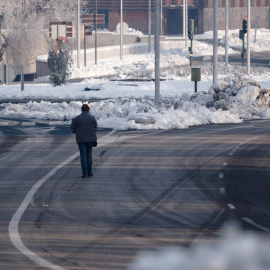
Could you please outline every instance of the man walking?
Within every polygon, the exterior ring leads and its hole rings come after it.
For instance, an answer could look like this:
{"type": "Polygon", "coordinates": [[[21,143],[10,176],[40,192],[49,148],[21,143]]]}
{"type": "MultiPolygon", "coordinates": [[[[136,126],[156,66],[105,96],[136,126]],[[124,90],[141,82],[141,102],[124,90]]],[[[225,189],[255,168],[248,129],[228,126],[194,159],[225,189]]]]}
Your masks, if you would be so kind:
{"type": "Polygon", "coordinates": [[[87,104],[83,104],[81,108],[82,112],[81,114],[75,117],[72,121],[70,128],[72,132],[76,134],[76,141],[78,145],[80,153],[80,157],[82,172],[81,178],[84,178],[93,176],[92,169],[92,146],[96,146],[97,142],[96,131],[98,126],[95,117],[89,113],[90,109],[87,104]]]}

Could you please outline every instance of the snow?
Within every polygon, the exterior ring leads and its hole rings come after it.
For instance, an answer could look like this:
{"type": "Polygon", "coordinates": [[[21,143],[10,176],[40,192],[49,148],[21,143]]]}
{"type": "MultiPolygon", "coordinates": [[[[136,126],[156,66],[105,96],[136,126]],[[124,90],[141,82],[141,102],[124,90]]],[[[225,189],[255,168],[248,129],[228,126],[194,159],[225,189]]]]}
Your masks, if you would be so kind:
{"type": "Polygon", "coordinates": [[[245,233],[233,226],[229,226],[225,230],[221,238],[216,240],[201,244],[194,244],[190,249],[175,247],[168,248],[163,250],[159,250],[155,252],[140,252],[131,264],[128,270],[181,270],[242,270],[242,269],[249,270],[266,270],[270,269],[269,237],[265,236],[261,236],[251,233],[245,233]]]}
{"type": "MultiPolygon", "coordinates": [[[[252,68],[252,74],[247,77],[245,68],[232,66],[226,67],[222,65],[219,68],[219,79],[216,85],[212,85],[212,67],[208,66],[201,67],[202,81],[198,82],[198,93],[194,94],[194,84],[191,80],[188,52],[182,49],[175,49],[161,52],[161,73],[160,92],[161,98],[159,106],[155,105],[154,61],[155,57],[153,53],[140,54],[125,56],[122,61],[117,57],[100,60],[96,66],[93,62],[88,62],[86,66],[82,66],[78,69],[74,63],[72,78],[88,78],[76,83],[70,83],[54,88],[49,82],[48,77],[38,78],[34,84],[25,84],[25,90],[21,92],[20,85],[1,85],[1,99],[10,101],[2,106],[0,117],[7,118],[25,118],[69,121],[80,113],[80,108],[83,103],[89,103],[92,113],[97,119],[100,127],[106,127],[116,129],[180,129],[195,125],[225,123],[241,123],[243,119],[258,118],[269,118],[269,91],[270,85],[268,68],[252,68]],[[149,119],[149,124],[139,123],[138,118],[149,119]],[[18,101],[26,99],[32,100],[26,103],[18,101]]],[[[203,35],[196,35],[196,50],[193,55],[203,56],[212,54],[212,45],[200,40],[212,37],[213,32],[208,32],[203,35]]],[[[257,29],[257,44],[251,47],[256,51],[268,50],[270,38],[269,30],[263,29],[257,29]]],[[[242,45],[238,36],[238,30],[229,30],[229,43],[236,47],[242,45]]],[[[219,47],[219,54],[224,55],[224,47],[219,47]]],[[[41,55],[38,59],[46,61],[47,55],[41,55]]],[[[224,37],[224,31],[219,31],[219,37],[224,37]]]]}

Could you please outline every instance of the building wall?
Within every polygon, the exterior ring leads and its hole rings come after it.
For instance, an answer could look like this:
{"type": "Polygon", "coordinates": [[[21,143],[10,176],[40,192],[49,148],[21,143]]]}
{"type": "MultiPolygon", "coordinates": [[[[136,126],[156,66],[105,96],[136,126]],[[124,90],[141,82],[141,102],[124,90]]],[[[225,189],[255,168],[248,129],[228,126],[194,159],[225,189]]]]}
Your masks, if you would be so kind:
{"type": "MultiPolygon", "coordinates": [[[[257,21],[257,27],[262,28],[268,28],[267,20],[269,12],[269,5],[265,5],[270,0],[257,0],[256,5],[254,0],[251,0],[251,28],[256,28],[256,19],[257,21]]],[[[229,12],[229,29],[238,29],[242,28],[242,21],[247,14],[246,0],[231,0],[231,6],[229,12]]],[[[213,9],[211,1],[205,1],[208,2],[208,7],[204,7],[199,13],[201,18],[203,18],[202,22],[203,28],[202,26],[201,32],[205,32],[213,29],[213,9]]],[[[220,0],[220,6],[218,9],[218,22],[220,31],[225,29],[225,0],[220,0]]]]}
{"type": "MultiPolygon", "coordinates": [[[[134,29],[142,31],[143,33],[147,33],[148,31],[148,11],[146,10],[124,10],[123,13],[123,21],[128,24],[129,28],[134,28],[134,29]]],[[[120,23],[120,17],[119,12],[113,11],[109,11],[109,30],[111,31],[115,31],[118,23],[120,23]]]]}
{"type": "MultiPolygon", "coordinates": [[[[213,0],[202,0],[198,1],[189,1],[189,5],[197,4],[189,7],[189,18],[195,19],[195,24],[198,28],[198,33],[202,33],[206,31],[213,30],[213,0]]],[[[163,14],[164,18],[163,27],[164,34],[173,34],[177,35],[182,34],[182,1],[180,0],[163,0],[163,14]],[[169,26],[175,29],[167,29],[167,24],[168,20],[167,15],[172,15],[177,19],[175,20],[176,28],[171,22],[169,26]],[[171,3],[181,4],[180,6],[170,7],[171,3]],[[169,10],[173,10],[179,15],[174,15],[175,14],[169,10]]],[[[137,10],[133,4],[132,9],[127,9],[127,6],[123,5],[124,10],[123,19],[130,27],[141,31],[146,34],[148,31],[148,11],[146,3],[149,1],[148,0],[140,1],[140,4],[145,3],[144,8],[137,10]]],[[[251,0],[251,28],[256,27],[256,17],[257,19],[257,27],[264,28],[268,28],[268,17],[270,0],[251,0]]],[[[247,15],[246,6],[247,0],[229,0],[230,9],[229,14],[230,18],[229,23],[229,29],[238,29],[242,27],[242,19],[247,15]]],[[[225,29],[225,4],[226,0],[217,0],[219,3],[218,15],[219,25],[219,29],[225,29]]],[[[116,28],[116,26],[120,21],[119,10],[109,11],[109,30],[113,32],[116,28]]],[[[154,21],[154,6],[152,2],[152,25],[154,21]]],[[[135,1],[130,0],[130,3],[135,1]]]]}
{"type": "Polygon", "coordinates": [[[109,31],[115,31],[116,29],[117,24],[121,21],[120,20],[119,12],[115,11],[109,11],[109,18],[108,22],[109,26],[108,29],[109,27],[109,31]]]}

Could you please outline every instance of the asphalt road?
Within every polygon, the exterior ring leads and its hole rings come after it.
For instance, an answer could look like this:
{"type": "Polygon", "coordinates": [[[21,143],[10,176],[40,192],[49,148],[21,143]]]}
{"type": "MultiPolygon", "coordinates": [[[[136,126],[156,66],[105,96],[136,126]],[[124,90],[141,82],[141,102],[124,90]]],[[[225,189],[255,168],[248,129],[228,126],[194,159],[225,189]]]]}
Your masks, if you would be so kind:
{"type": "Polygon", "coordinates": [[[80,166],[77,147],[73,136],[69,131],[68,126],[22,125],[15,120],[6,125],[0,125],[0,243],[0,269],[77,269],[126,269],[138,251],[151,250],[161,247],[175,245],[188,247],[199,241],[211,241],[220,236],[222,226],[232,220],[239,222],[243,229],[267,233],[270,228],[269,211],[270,198],[268,194],[269,186],[269,131],[270,121],[266,120],[249,121],[236,125],[212,125],[193,127],[183,130],[154,131],[121,131],[99,130],[99,147],[94,149],[94,178],[80,179],[80,166]]]}

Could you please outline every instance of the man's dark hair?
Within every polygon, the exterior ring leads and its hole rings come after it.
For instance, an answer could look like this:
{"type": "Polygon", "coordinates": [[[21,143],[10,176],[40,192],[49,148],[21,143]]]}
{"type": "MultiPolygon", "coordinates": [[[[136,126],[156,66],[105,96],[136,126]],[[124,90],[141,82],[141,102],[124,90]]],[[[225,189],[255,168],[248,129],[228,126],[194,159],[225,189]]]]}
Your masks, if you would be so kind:
{"type": "Polygon", "coordinates": [[[83,104],[81,108],[82,112],[89,112],[90,110],[89,106],[87,104],[83,104]]]}

